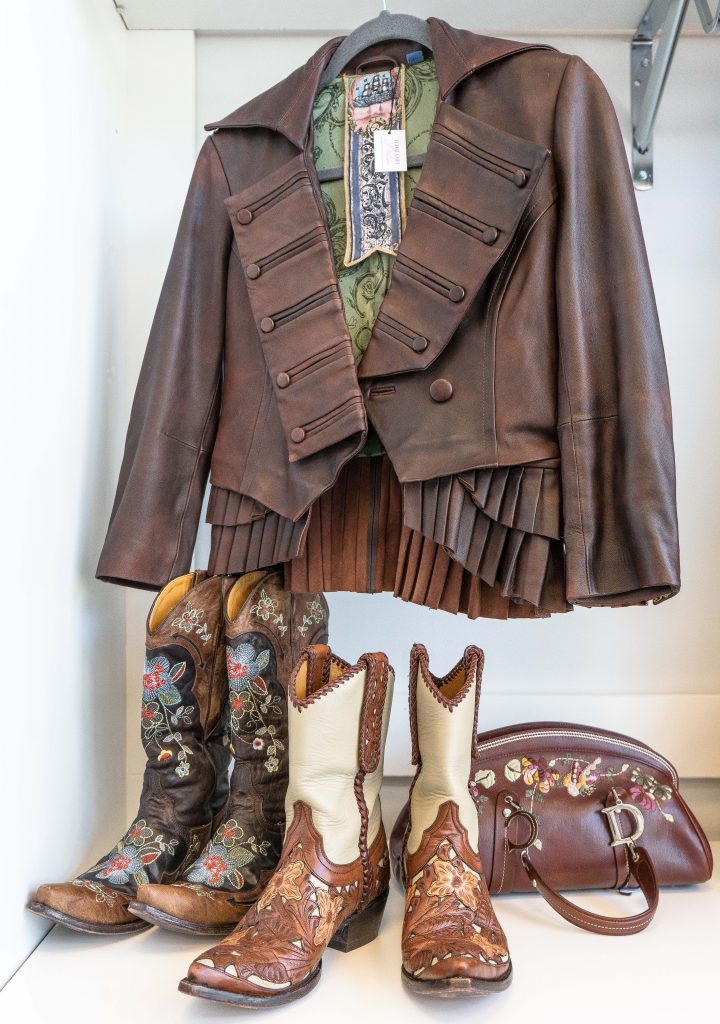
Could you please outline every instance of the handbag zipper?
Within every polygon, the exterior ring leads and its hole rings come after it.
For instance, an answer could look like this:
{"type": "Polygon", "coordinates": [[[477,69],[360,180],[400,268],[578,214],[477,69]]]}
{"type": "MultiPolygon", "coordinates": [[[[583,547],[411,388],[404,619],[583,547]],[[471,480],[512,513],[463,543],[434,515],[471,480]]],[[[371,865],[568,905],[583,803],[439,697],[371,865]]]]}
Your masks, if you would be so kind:
{"type": "Polygon", "coordinates": [[[645,756],[649,754],[663,766],[672,779],[674,788],[678,787],[678,775],[671,763],[648,746],[616,737],[611,733],[602,730],[588,731],[580,729],[536,729],[507,734],[503,737],[481,743],[476,746],[477,755],[482,751],[493,749],[520,740],[544,737],[565,736],[574,738],[595,740],[599,738],[622,747],[636,751],[645,756]]]}

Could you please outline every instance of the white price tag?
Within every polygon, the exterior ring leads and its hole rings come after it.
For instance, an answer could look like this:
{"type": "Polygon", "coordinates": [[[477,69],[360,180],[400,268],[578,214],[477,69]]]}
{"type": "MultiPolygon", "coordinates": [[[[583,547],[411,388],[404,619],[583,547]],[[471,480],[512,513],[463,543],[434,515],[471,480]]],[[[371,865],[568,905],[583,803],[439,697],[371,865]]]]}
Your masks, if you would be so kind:
{"type": "Polygon", "coordinates": [[[404,130],[397,129],[393,130],[374,130],[374,150],[375,172],[394,172],[407,170],[406,134],[404,130]]]}

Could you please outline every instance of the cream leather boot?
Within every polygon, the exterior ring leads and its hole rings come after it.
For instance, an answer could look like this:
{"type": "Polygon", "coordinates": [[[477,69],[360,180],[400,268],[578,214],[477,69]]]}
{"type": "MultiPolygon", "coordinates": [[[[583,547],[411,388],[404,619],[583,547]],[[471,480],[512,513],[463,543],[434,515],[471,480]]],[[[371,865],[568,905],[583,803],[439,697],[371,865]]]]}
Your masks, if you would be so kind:
{"type": "Polygon", "coordinates": [[[347,952],[376,938],[386,901],[389,879],[389,859],[379,800],[385,743],[394,677],[385,654],[365,654],[353,666],[334,655],[326,645],[309,646],[300,656],[289,685],[289,783],[286,802],[287,828],[279,865],[263,894],[232,934],[194,960],[179,988],[186,993],[248,1007],[271,1006],[292,1001],[309,992],[319,981],[322,955],[327,946],[347,952]]]}
{"type": "Polygon", "coordinates": [[[506,938],[493,910],[478,850],[479,814],[470,791],[471,757],[477,729],[477,714],[484,658],[482,651],[472,645],[451,671],[439,679],[430,672],[427,651],[422,644],[413,645],[410,663],[410,706],[413,762],[418,767],[411,791],[409,821],[405,835],[402,864],[406,887],[406,909],[402,939],[403,982],[417,993],[445,997],[482,995],[508,987],[512,972],[506,938]]]}

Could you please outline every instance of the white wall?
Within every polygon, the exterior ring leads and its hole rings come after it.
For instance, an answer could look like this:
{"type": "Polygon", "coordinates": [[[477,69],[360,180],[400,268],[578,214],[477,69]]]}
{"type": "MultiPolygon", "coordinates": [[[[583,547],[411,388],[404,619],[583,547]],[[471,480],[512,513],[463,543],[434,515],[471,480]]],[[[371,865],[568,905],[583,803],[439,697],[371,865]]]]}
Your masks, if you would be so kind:
{"type": "MultiPolygon", "coordinates": [[[[124,286],[127,313],[126,352],[127,384],[122,393],[121,427],[124,434],[147,336],[163,280],[196,155],[194,123],[195,99],[195,38],[192,32],[164,31],[127,32],[132,72],[127,78],[126,95],[131,143],[128,147],[125,167],[126,223],[128,242],[128,258],[124,286]]],[[[128,620],[126,643],[128,673],[126,706],[128,745],[128,772],[125,816],[129,822],[136,811],[145,759],[140,741],[139,713],[145,645],[145,620],[154,595],[142,590],[126,589],[128,620]]]]}
{"type": "Polygon", "coordinates": [[[30,893],[40,882],[68,877],[113,840],[118,808],[123,809],[124,779],[118,769],[124,757],[124,604],[122,592],[94,580],[94,565],[109,511],[112,483],[107,466],[117,463],[121,307],[119,273],[123,250],[122,161],[122,91],[127,35],[111,5],[76,0],[60,4],[46,1],[4,6],[0,96],[4,142],[0,173],[3,250],[0,278],[1,395],[4,487],[1,507],[4,575],[0,601],[4,641],[0,789],[2,793],[0,985],[48,930],[23,908],[30,893]]]}

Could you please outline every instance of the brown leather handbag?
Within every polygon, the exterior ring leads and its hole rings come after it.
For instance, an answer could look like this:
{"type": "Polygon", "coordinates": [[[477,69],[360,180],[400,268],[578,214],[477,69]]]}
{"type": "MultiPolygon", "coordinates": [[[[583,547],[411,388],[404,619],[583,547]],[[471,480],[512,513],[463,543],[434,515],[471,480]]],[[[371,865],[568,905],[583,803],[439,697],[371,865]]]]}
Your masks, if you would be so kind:
{"type": "MultiPolygon", "coordinates": [[[[670,762],[642,742],[617,733],[581,725],[547,722],[511,726],[477,735],[470,784],[480,815],[480,852],[491,894],[537,891],[569,922],[602,934],[630,934],[646,928],[657,910],[659,885],[679,885],[704,882],[712,875],[712,853],[701,826],[680,794],[677,772],[670,762]],[[605,917],[579,908],[556,891],[615,887],[621,893],[639,887],[649,904],[643,912],[624,918],[605,917]]],[[[390,842],[395,877],[400,878],[402,845],[408,824],[408,805],[404,806],[395,825],[390,842]]]]}

